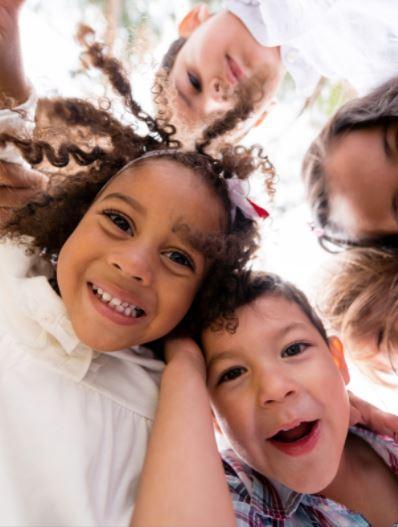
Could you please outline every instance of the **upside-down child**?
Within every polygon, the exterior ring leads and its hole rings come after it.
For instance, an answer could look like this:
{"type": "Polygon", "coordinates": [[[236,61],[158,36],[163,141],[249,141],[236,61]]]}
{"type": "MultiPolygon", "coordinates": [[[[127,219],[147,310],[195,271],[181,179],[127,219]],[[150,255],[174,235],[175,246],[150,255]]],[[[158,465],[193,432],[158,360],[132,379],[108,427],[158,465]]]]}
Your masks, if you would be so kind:
{"type": "Polygon", "coordinates": [[[261,74],[263,92],[247,125],[252,126],[265,117],[276,94],[285,71],[290,73],[299,92],[306,96],[312,95],[320,76],[336,80],[348,80],[358,92],[363,93],[396,74],[398,63],[398,53],[396,43],[398,28],[395,5],[388,0],[352,0],[348,2],[337,0],[308,0],[301,2],[294,0],[227,0],[219,12],[212,14],[205,3],[198,4],[184,18],[179,27],[180,38],[172,44],[163,62],[169,73],[169,85],[175,93],[173,104],[176,117],[182,117],[187,123],[200,125],[213,115],[228,110],[235,102],[234,94],[237,87],[252,77],[261,74]]]}
{"type": "Polygon", "coordinates": [[[275,275],[242,274],[234,293],[224,296],[218,315],[201,336],[204,358],[197,344],[187,339],[170,341],[167,348],[168,361],[162,381],[158,411],[140,484],[133,525],[182,526],[199,525],[282,526],[397,526],[398,514],[398,444],[365,428],[350,425],[349,397],[346,388],[349,378],[341,343],[336,337],[328,338],[321,322],[301,292],[275,275]],[[229,441],[230,449],[223,453],[223,463],[230,494],[220,474],[222,470],[211,427],[212,413],[217,429],[229,441]]]}

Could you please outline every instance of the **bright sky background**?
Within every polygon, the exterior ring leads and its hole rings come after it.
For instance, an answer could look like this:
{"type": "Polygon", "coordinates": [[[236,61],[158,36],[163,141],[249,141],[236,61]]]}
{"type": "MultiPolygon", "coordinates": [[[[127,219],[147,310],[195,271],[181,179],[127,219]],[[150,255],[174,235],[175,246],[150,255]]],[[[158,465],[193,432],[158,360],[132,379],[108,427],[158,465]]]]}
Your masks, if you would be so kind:
{"type": "MultiPolygon", "coordinates": [[[[328,256],[319,247],[309,227],[310,215],[304,199],[303,187],[300,180],[300,169],[302,156],[319,129],[326,122],[328,115],[322,106],[317,105],[310,111],[297,118],[304,101],[295,94],[291,85],[286,83],[278,104],[262,126],[249,134],[246,143],[260,143],[265,147],[277,169],[279,179],[277,200],[271,208],[272,217],[264,222],[262,229],[262,248],[255,266],[277,272],[303,289],[312,297],[312,286],[320,266],[328,256]]],[[[106,26],[106,21],[100,9],[92,4],[83,8],[80,0],[26,0],[21,19],[22,43],[26,70],[39,95],[58,95],[91,97],[105,95],[104,89],[97,79],[94,83],[90,76],[77,74],[80,70],[79,59],[80,47],[75,43],[74,35],[78,21],[90,24],[101,36],[106,26]]],[[[135,96],[149,109],[151,104],[150,89],[154,70],[168,43],[176,36],[173,18],[180,19],[190,6],[188,0],[153,0],[149,3],[150,15],[162,30],[162,37],[150,51],[144,54],[139,71],[132,72],[135,96]],[[141,81],[134,84],[137,75],[141,81]]],[[[397,383],[393,391],[374,387],[356,371],[352,385],[357,393],[387,409],[398,412],[397,383]]],[[[267,199],[259,186],[254,184],[253,194],[260,203],[265,203],[267,199]]],[[[116,53],[126,35],[121,29],[116,43],[116,53]]],[[[323,96],[326,100],[334,86],[326,85],[323,96]]]]}

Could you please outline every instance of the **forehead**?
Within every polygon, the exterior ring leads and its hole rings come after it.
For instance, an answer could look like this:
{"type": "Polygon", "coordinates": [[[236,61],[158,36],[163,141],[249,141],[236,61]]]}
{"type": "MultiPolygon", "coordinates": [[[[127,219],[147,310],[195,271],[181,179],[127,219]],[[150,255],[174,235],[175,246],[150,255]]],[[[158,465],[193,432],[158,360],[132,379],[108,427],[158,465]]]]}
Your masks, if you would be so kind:
{"type": "Polygon", "coordinates": [[[167,159],[148,159],[137,165],[133,165],[120,172],[108,185],[99,198],[105,199],[108,194],[119,193],[138,201],[142,207],[161,217],[166,215],[187,220],[199,229],[219,230],[223,224],[225,215],[221,201],[214,190],[210,187],[210,183],[206,182],[205,177],[179,162],[167,159]]]}
{"type": "Polygon", "coordinates": [[[295,327],[310,330],[318,332],[303,311],[296,303],[279,296],[269,295],[271,296],[261,296],[253,302],[241,307],[235,312],[238,319],[238,326],[236,332],[232,334],[225,331],[212,331],[209,329],[204,332],[202,339],[206,354],[209,357],[228,348],[250,349],[253,343],[258,342],[264,343],[283,336],[295,327]]]}
{"type": "Polygon", "coordinates": [[[386,155],[385,140],[392,141],[393,129],[386,136],[380,126],[369,129],[352,131],[337,139],[332,146],[325,162],[325,169],[330,196],[330,218],[333,223],[343,228],[351,237],[376,235],[382,232],[395,232],[397,228],[396,223],[390,213],[390,204],[398,179],[398,169],[386,155]]]}

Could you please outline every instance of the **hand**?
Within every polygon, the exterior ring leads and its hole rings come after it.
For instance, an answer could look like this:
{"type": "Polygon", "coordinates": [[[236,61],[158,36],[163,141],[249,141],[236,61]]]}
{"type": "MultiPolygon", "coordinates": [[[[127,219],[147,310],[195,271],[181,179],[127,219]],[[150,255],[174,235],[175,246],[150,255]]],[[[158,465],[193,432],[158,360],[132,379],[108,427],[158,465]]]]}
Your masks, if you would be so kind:
{"type": "Polygon", "coordinates": [[[360,398],[349,391],[350,405],[351,410],[350,419],[350,425],[361,424],[366,426],[378,433],[392,437],[397,441],[398,439],[398,416],[385,412],[360,398]]]}
{"type": "Polygon", "coordinates": [[[12,214],[14,210],[24,205],[30,200],[39,194],[45,191],[48,180],[46,176],[39,172],[34,170],[26,169],[14,163],[0,162],[0,222],[4,222],[8,220],[12,214]]]}
{"type": "Polygon", "coordinates": [[[189,338],[170,338],[166,340],[165,347],[165,356],[167,365],[178,360],[188,361],[191,366],[198,370],[201,375],[205,378],[206,376],[206,367],[204,358],[201,350],[194,340],[189,338]]]}

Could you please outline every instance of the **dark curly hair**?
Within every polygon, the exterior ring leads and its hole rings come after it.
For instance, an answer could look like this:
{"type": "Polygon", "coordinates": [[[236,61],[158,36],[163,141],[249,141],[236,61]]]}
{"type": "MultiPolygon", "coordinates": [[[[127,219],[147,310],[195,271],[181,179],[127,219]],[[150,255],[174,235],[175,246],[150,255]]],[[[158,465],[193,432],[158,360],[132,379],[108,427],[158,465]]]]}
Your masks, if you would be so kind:
{"type": "Polygon", "coordinates": [[[308,199],[316,224],[320,229],[320,235],[319,239],[324,248],[333,248],[366,247],[398,249],[398,235],[391,235],[369,239],[359,239],[351,240],[346,237],[340,225],[335,224],[330,221],[330,206],[328,178],[325,169],[325,161],[329,151],[336,140],[353,131],[379,127],[386,130],[392,123],[398,123],[398,76],[386,82],[367,95],[350,101],[343,105],[326,125],[310,146],[305,155],[303,162],[302,172],[308,199]]]}
{"type": "Polygon", "coordinates": [[[297,305],[307,317],[325,341],[327,342],[327,334],[324,326],[320,318],[310,304],[305,294],[294,285],[275,274],[249,270],[240,270],[230,277],[229,287],[224,287],[222,294],[211,299],[213,303],[213,320],[208,320],[207,324],[202,326],[201,331],[209,328],[213,331],[217,331],[224,330],[230,333],[234,333],[238,326],[239,322],[236,314],[236,310],[241,307],[253,303],[257,298],[270,296],[282,298],[297,305]]]}
{"type": "MultiPolygon", "coordinates": [[[[102,188],[128,163],[143,163],[150,159],[161,158],[171,159],[188,167],[199,175],[219,197],[225,209],[227,220],[226,231],[223,236],[214,235],[203,240],[196,239],[211,264],[204,285],[187,319],[187,323],[195,319],[203,325],[212,316],[212,306],[207,303],[211,291],[217,291],[226,276],[238,269],[244,267],[257,248],[257,229],[254,221],[245,217],[238,208],[232,220],[232,207],[228,193],[227,180],[232,177],[246,179],[254,170],[259,169],[268,176],[268,184],[272,186],[274,170],[261,148],[254,147],[250,149],[225,145],[218,153],[217,158],[209,156],[204,150],[212,140],[221,135],[228,126],[223,127],[221,119],[204,132],[203,140],[197,144],[195,151],[186,152],[174,137],[175,129],[171,126],[164,126],[141,109],[132,96],[130,84],[121,65],[116,59],[106,56],[102,45],[95,43],[88,47],[87,54],[93,65],[105,73],[115,90],[122,98],[128,111],[137,121],[146,125],[148,133],[141,135],[132,126],[123,124],[106,110],[97,108],[89,102],[78,99],[58,99],[51,101],[47,108],[57,120],[69,128],[83,127],[106,146],[82,147],[74,142],[66,141],[56,147],[46,141],[22,139],[8,134],[0,134],[0,147],[12,143],[20,150],[24,158],[32,165],[39,165],[44,161],[59,169],[75,164],[79,169],[73,174],[66,174],[61,171],[51,176],[47,192],[14,213],[11,219],[0,228],[0,237],[19,239],[32,250],[39,250],[48,260],[58,253],[102,188]]],[[[238,120],[243,116],[236,109],[231,118],[238,120]]]]}

